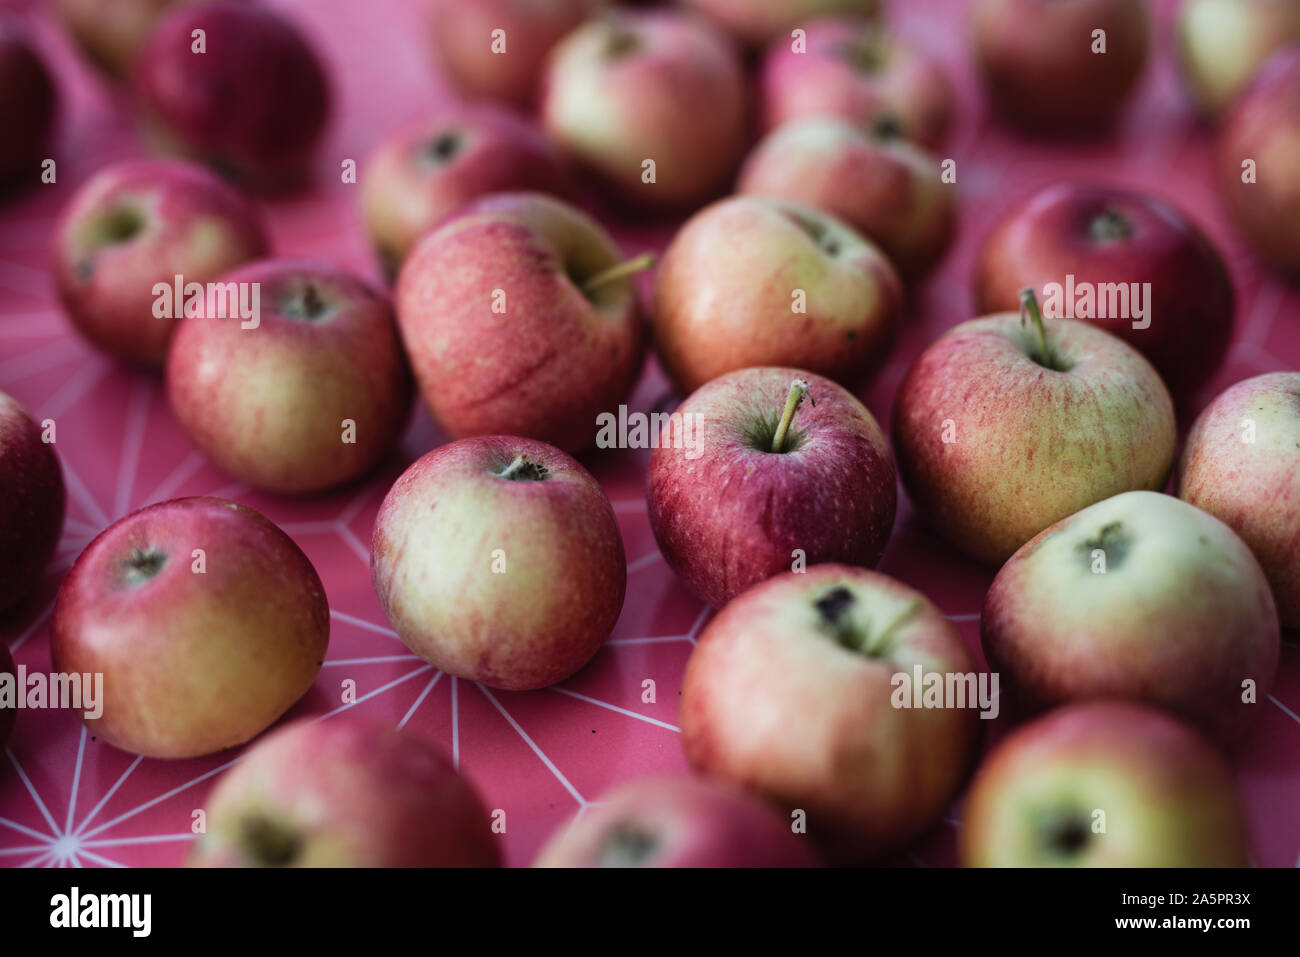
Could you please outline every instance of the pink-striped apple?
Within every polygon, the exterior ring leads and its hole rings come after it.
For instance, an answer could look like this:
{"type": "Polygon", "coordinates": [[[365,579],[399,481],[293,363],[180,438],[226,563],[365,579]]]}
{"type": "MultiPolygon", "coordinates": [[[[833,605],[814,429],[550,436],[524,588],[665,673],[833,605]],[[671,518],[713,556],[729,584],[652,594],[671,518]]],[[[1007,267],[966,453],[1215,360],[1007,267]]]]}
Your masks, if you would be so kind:
{"type": "Polygon", "coordinates": [[[1300,43],[1300,5],[1293,0],[1187,0],[1178,7],[1175,23],[1176,50],[1183,76],[1199,109],[1211,118],[1220,117],[1249,84],[1260,67],[1277,51],[1288,44],[1300,43]]]}
{"type": "Polygon", "coordinates": [[[0,139],[0,190],[38,179],[54,126],[58,98],[51,75],[41,56],[15,22],[0,17],[0,129],[5,133],[0,139]]]}
{"type": "Polygon", "coordinates": [[[1023,314],[1003,313],[960,323],[931,345],[914,361],[896,395],[893,422],[894,447],[904,485],[913,503],[939,533],[979,561],[1000,564],[1039,531],[1091,504],[1127,490],[1164,488],[1174,464],[1176,432],[1172,399],[1153,367],[1136,351],[1113,335],[1079,320],[1043,320],[1029,290],[1023,314]]]}
{"type": "Polygon", "coordinates": [[[1253,718],[1272,685],[1280,649],[1277,610],[1262,570],[1244,542],[1225,523],[1174,497],[1151,491],[1132,491],[1098,502],[1047,528],[1021,547],[1001,568],[988,591],[981,616],[981,640],[991,668],[1001,673],[1016,704],[1029,711],[1089,698],[1124,698],[1142,701],[1179,714],[1222,742],[1236,737],[1253,718]]]}
{"type": "Polygon", "coordinates": [[[159,309],[159,283],[171,289],[176,282],[207,284],[238,265],[266,254],[269,244],[261,212],[238,191],[202,168],[182,162],[128,161],[101,169],[76,191],[56,225],[54,274],[59,297],[75,328],[100,349],[121,360],[151,368],[161,368],[180,310],[159,309]]]}
{"type": "Polygon", "coordinates": [[[654,340],[663,367],[683,395],[724,373],[755,366],[794,366],[831,378],[851,388],[861,384],[884,357],[901,316],[902,284],[892,264],[874,244],[825,211],[756,194],[728,198],[699,211],[681,227],[666,251],[654,284],[652,322],[654,340]]]}
{"type": "Polygon", "coordinates": [[[39,582],[56,547],[62,530],[66,505],[66,493],[60,462],[52,444],[45,442],[43,430],[13,398],[0,391],[0,544],[0,613],[6,612],[28,595],[39,582]]]}
{"type": "Polygon", "coordinates": [[[153,504],[122,518],[96,537],[79,557],[61,586],[52,617],[51,654],[56,672],[103,674],[105,693],[101,717],[89,719],[95,736],[123,750],[153,758],[189,758],[241,745],[270,726],[307,692],[323,664],[329,635],[329,610],[321,582],[309,560],[285,533],[253,509],[223,499],[195,497],[153,504]]]}
{"type": "Polygon", "coordinates": [[[1067,706],[1017,728],[1001,742],[980,767],[966,801],[960,835],[960,857],[967,867],[1247,867],[1250,848],[1244,808],[1230,769],[1222,757],[1193,730],[1154,709],[1127,702],[1098,701],[1067,706]]]}
{"type": "Polygon", "coordinates": [[[955,796],[973,762],[978,735],[980,701],[935,696],[931,705],[914,706],[917,673],[928,686],[940,674],[942,687],[968,688],[956,678],[975,680],[973,664],[954,625],[920,593],[882,574],[841,565],[823,565],[783,574],[749,590],[727,605],[705,628],[688,662],[682,689],[681,727],[686,758],[697,771],[743,787],[789,810],[803,810],[809,835],[834,862],[851,863],[877,857],[906,843],[935,822],[955,796]]]}
{"type": "Polygon", "coordinates": [[[414,732],[363,720],[341,717],[328,720],[300,719],[255,744],[238,764],[220,778],[206,805],[207,828],[193,846],[186,864],[198,867],[498,867],[500,855],[487,812],[475,790],[439,749],[414,732]]]}
{"type": "Polygon", "coordinates": [[[626,586],[625,554],[614,510],[595,479],[569,455],[543,443],[510,436],[483,436],[447,444],[417,460],[396,482],[380,506],[372,539],[371,574],[379,602],[400,637],[413,652],[447,673],[507,690],[537,689],[564,680],[586,665],[608,636],[620,614],[626,586]]]}
{"type": "Polygon", "coordinates": [[[721,782],[688,776],[637,778],[606,793],[575,822],[554,834],[535,860],[535,867],[633,867],[656,868],[817,867],[819,859],[808,838],[793,831],[791,822],[763,801],[721,782]]]}
{"type": "Polygon", "coordinates": [[[880,560],[893,527],[896,505],[896,470],[886,440],[874,417],[851,393],[827,379],[795,368],[761,367],[730,372],[701,387],[682,403],[656,438],[647,476],[647,498],[650,523],[664,558],[690,592],[718,608],[746,589],[789,568],[828,561],[872,567],[880,560]]]}
{"type": "Polygon", "coordinates": [[[878,20],[883,5],[882,0],[687,0],[688,4],[701,12],[732,34],[750,45],[758,46],[798,28],[805,28],[818,18],[839,15],[870,21],[878,20]]]}
{"type": "Polygon", "coordinates": [[[226,473],[252,486],[284,494],[312,493],[336,486],[365,474],[395,446],[411,412],[413,386],[388,297],[361,280],[328,264],[296,260],[265,260],[230,271],[207,292],[200,313],[181,319],[166,364],[166,386],[171,408],[195,445],[226,473]],[[253,309],[233,310],[230,297],[246,295],[253,309]]]}
{"type": "Polygon", "coordinates": [[[570,205],[539,193],[496,194],[474,203],[415,245],[397,279],[396,306],[400,330],[423,397],[440,425],[454,438],[488,434],[511,434],[536,438],[574,453],[590,445],[598,434],[597,416],[624,401],[635,382],[644,360],[645,332],[631,275],[651,262],[644,256],[625,261],[616,244],[596,221],[570,205]]]}
{"type": "Polygon", "coordinates": [[[1283,627],[1300,630],[1300,372],[1276,372],[1240,381],[1213,400],[1191,427],[1180,461],[1177,489],[1180,498],[1223,521],[1237,533],[1251,549],[1269,581],[1283,627]]]}

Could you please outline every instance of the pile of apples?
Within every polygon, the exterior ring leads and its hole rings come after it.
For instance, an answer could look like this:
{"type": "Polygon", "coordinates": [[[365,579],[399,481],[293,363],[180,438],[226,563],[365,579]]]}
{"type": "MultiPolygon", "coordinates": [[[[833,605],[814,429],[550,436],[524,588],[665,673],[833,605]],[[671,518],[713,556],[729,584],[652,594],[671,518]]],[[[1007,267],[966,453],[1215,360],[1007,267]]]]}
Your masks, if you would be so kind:
{"type": "MultiPolygon", "coordinates": [[[[398,443],[417,391],[451,442],[417,459],[388,490],[374,528],[370,571],[381,606],[410,650],[450,674],[508,690],[542,689],[581,670],[610,634],[625,599],[626,557],[611,503],[579,459],[640,377],[650,345],[682,400],[649,458],[647,509],[660,550],[685,587],[718,611],[697,640],[681,690],[682,745],[695,776],[629,782],[550,842],[538,865],[807,865],[880,860],[927,830],[968,784],[960,851],[967,865],[1245,865],[1250,859],[1244,812],[1221,749],[1245,735],[1277,671],[1280,627],[1300,628],[1300,372],[1240,381],[1199,412],[1178,458],[1176,422],[1219,366],[1232,334],[1236,297],[1221,255],[1185,213],[1155,196],[1093,183],[1062,183],[1028,199],[987,236],[973,282],[980,316],[949,330],[915,359],[895,398],[890,438],[854,394],[887,356],[921,281],[946,252],[959,205],[938,153],[954,120],[955,96],[939,65],[885,28],[877,0],[692,0],[681,8],[613,8],[597,0],[432,0],[432,37],[444,70],[466,98],[380,144],[361,166],[360,211],[390,290],[330,265],[275,253],[256,199],[304,185],[330,114],[330,79],[296,26],[257,3],[118,3],[60,0],[63,23],[110,79],[128,83],[146,140],[169,157],[106,166],[77,189],[56,227],[54,274],[69,321],[105,354],[163,374],[172,411],[198,448],[235,479],[286,496],[319,493],[365,476],[398,443]],[[897,707],[896,676],[974,674],[977,666],[951,621],[917,589],[874,571],[893,532],[899,480],[922,517],[966,555],[998,567],[980,619],[983,650],[1022,723],[976,768],[983,726],[971,706],[897,707]],[[1039,309],[1045,286],[1072,274],[1079,283],[1151,283],[1150,322],[1072,319],[1039,309]],[[157,315],[158,287],[185,282],[257,285],[263,309],[256,325],[217,315],[211,288],[175,319],[157,315]],[[589,209],[620,218],[686,217],[660,259],[646,305],[636,285],[655,257],[623,252],[589,209]]],[[[272,726],[313,684],[329,644],[328,602],[312,564],[274,523],[236,503],[199,497],[152,505],[109,526],[79,557],[58,593],[51,641],[55,670],[106,674],[100,739],[138,755],[179,759],[241,745],[272,726]]],[[[501,856],[482,802],[435,747],[408,732],[344,719],[294,723],[264,738],[216,787],[195,865],[495,865],[501,856]]],[[[1280,0],[1188,0],[1178,14],[1179,53],[1193,98],[1219,128],[1219,193],[1251,246],[1283,270],[1300,270],[1300,7],[1280,0]]],[[[1114,122],[1143,73],[1154,40],[1143,0],[978,0],[971,8],[973,54],[997,112],[1028,135],[1085,134],[1114,122]]],[[[0,606],[13,607],[34,585],[60,534],[65,498],[57,457],[27,413],[0,394],[0,606]]],[[[10,181],[36,176],[58,98],[34,48],[8,27],[0,31],[1,123],[0,172],[10,181]]]]}

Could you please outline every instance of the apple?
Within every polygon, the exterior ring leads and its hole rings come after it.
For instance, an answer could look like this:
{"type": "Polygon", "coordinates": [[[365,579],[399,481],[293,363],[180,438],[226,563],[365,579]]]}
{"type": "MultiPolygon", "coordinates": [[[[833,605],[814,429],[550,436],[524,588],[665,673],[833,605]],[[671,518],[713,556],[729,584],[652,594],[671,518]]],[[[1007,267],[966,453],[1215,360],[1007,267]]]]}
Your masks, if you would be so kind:
{"type": "Polygon", "coordinates": [[[0,129],[5,133],[0,139],[0,187],[6,188],[38,177],[53,132],[57,101],[56,88],[43,59],[14,21],[0,17],[0,129]]]}
{"type": "MultiPolygon", "coordinates": [[[[0,752],[5,749],[11,736],[14,727],[17,712],[17,708],[0,707],[0,752]]],[[[16,682],[17,675],[13,659],[6,643],[0,640],[0,676],[9,675],[11,680],[16,682]]]]}
{"type": "Polygon", "coordinates": [[[223,499],[198,497],[168,501],[143,508],[115,522],[93,540],[76,561],[60,589],[52,617],[51,650],[55,672],[104,674],[103,715],[91,721],[93,734],[121,750],[156,758],[193,758],[242,744],[267,728],[301,698],[314,681],[325,656],[329,632],[329,608],[318,574],[296,543],[255,510],[223,499]]]}
{"type": "Polygon", "coordinates": [[[444,71],[463,94],[472,99],[497,100],[525,108],[532,106],[547,53],[561,38],[604,7],[607,0],[477,0],[432,0],[429,6],[433,46],[444,71]]]}
{"type": "Polygon", "coordinates": [[[52,444],[44,442],[42,427],[30,417],[13,398],[0,391],[0,543],[0,613],[10,610],[37,586],[60,538],[66,507],[66,493],[60,463],[52,444]]]}
{"type": "Polygon", "coordinates": [[[399,327],[423,397],[442,428],[454,438],[488,434],[510,434],[539,439],[574,453],[590,445],[598,434],[597,417],[625,400],[639,375],[645,352],[645,332],[631,275],[649,266],[650,256],[625,261],[616,244],[595,220],[565,202],[535,193],[505,193],[478,200],[414,246],[399,275],[395,296],[399,327]]]}
{"type": "Polygon", "coordinates": [[[1235,224],[1256,251],[1292,275],[1300,275],[1300,173],[1295,160],[1300,139],[1300,43],[1286,48],[1268,61],[1252,84],[1228,113],[1218,138],[1216,163],[1221,193],[1235,224]]]}
{"type": "Polygon", "coordinates": [[[618,11],[579,27],[558,44],[548,61],[540,107],[543,125],[554,142],[624,201],[640,207],[665,210],[693,207],[721,191],[729,182],[744,148],[748,127],[747,86],[739,55],[727,39],[701,20],[673,10],[618,11]]]}
{"type": "Polygon", "coordinates": [[[829,213],[780,199],[750,195],[724,199],[698,212],[681,227],[665,253],[654,284],[652,322],[654,339],[664,369],[684,394],[724,373],[764,364],[797,366],[853,387],[862,384],[886,352],[901,318],[903,286],[892,264],[876,246],[829,213]]]}
{"type": "Polygon", "coordinates": [[[1233,332],[1235,298],[1230,274],[1219,252],[1183,212],[1156,196],[1107,186],[1063,183],[1046,188],[1014,207],[986,240],[975,272],[975,296],[980,313],[1000,312],[1018,307],[1020,290],[1029,287],[1043,295],[1044,315],[1054,318],[1081,318],[1120,337],[1151,361],[1175,397],[1183,401],[1212,376],[1226,354],[1233,332]],[[1045,285],[1055,283],[1061,290],[1058,304],[1044,294],[1045,285]],[[1137,303],[1142,302],[1145,315],[1138,317],[1137,303]]]}
{"type": "Polygon", "coordinates": [[[937,149],[945,141],[953,116],[955,94],[944,70],[929,56],[869,21],[849,19],[825,19],[803,24],[803,37],[780,36],[766,52],[759,77],[762,122],[768,132],[791,121],[812,116],[832,116],[861,127],[865,132],[892,131],[928,149],[937,149]]]}
{"type": "Polygon", "coordinates": [[[1237,383],[1213,400],[1191,427],[1180,461],[1177,488],[1179,497],[1227,524],[1249,546],[1268,578],[1283,627],[1300,629],[1300,372],[1280,372],[1257,376],[1237,383]]]}
{"type": "Polygon", "coordinates": [[[182,162],[137,160],[106,166],[81,185],[62,212],[55,231],[53,272],[59,297],[75,328],[99,349],[125,362],[161,369],[176,322],[155,314],[158,282],[172,287],[176,280],[206,284],[243,262],[266,255],[270,243],[260,211],[236,190],[201,167],[182,162]]]}
{"type": "Polygon", "coordinates": [[[747,159],[740,175],[738,192],[770,196],[827,211],[879,246],[903,274],[913,279],[931,269],[942,256],[953,236],[956,214],[955,187],[940,180],[940,160],[905,140],[868,133],[840,119],[814,117],[785,124],[761,141],[747,159]]]}
{"type": "Polygon", "coordinates": [[[881,0],[687,0],[688,4],[701,12],[732,34],[751,45],[757,46],[786,33],[793,28],[806,27],[812,19],[840,14],[872,22],[880,17],[882,5],[881,0]]]}
{"type": "Polygon", "coordinates": [[[366,162],[361,182],[361,206],[367,229],[389,276],[393,277],[409,249],[425,233],[458,208],[486,194],[506,191],[535,190],[566,196],[572,192],[569,178],[558,156],[535,126],[507,109],[489,106],[448,108],[431,119],[400,131],[381,144],[366,162]]]}
{"type": "Polygon", "coordinates": [[[945,538],[979,561],[1000,564],[1041,530],[1091,504],[1131,489],[1164,489],[1174,463],[1176,432],[1172,400],[1156,372],[1138,352],[1107,332],[1080,321],[1042,319],[1032,292],[1026,289],[1024,312],[987,316],[957,325],[930,346],[913,362],[896,395],[893,420],[894,445],[904,486],[915,506],[945,538]]]}
{"type": "Polygon", "coordinates": [[[968,867],[1242,867],[1249,865],[1249,839],[1244,808],[1230,769],[1222,757],[1192,729],[1153,709],[1129,702],[1099,701],[1066,706],[1017,728],[997,746],[980,767],[966,801],[959,841],[961,862],[968,867]]]}
{"type": "Polygon", "coordinates": [[[206,804],[207,829],[193,845],[186,865],[197,867],[496,867],[501,860],[487,811],[476,792],[438,748],[417,734],[366,720],[341,717],[329,720],[303,719],[288,724],[254,745],[240,761],[220,778],[206,804]]]}
{"type": "Polygon", "coordinates": [[[1277,610],[1262,570],[1244,542],[1223,522],[1174,497],[1151,491],[1132,491],[1098,502],[1050,526],[1021,547],[998,572],[987,594],[981,617],[981,640],[991,669],[1001,673],[1016,701],[1031,711],[1079,699],[1114,698],[1137,699],[1180,715],[1221,741],[1231,740],[1255,717],[1256,699],[1265,701],[1277,667],[1280,641],[1277,610]]]}
{"type": "Polygon", "coordinates": [[[980,723],[974,707],[901,707],[897,699],[911,700],[916,671],[947,676],[974,674],[973,664],[954,625],[920,593],[888,577],[863,569],[834,564],[811,566],[804,572],[790,571],[754,587],[727,605],[705,628],[688,662],[682,688],[681,728],[686,759],[697,771],[738,785],[788,809],[805,811],[809,835],[835,863],[855,863],[899,848],[934,823],[955,796],[973,762],[980,723]]]}
{"type": "Polygon", "coordinates": [[[99,69],[113,79],[120,80],[127,78],[155,23],[164,12],[175,4],[178,0],[55,0],[54,7],[59,20],[87,58],[99,69]]]}
{"type": "Polygon", "coordinates": [[[1176,50],[1183,77],[1198,108],[1211,119],[1220,116],[1246,87],[1262,64],[1276,51],[1288,44],[1300,43],[1300,6],[1293,0],[1187,0],[1178,7],[1175,23],[1176,50]]]}
{"type": "Polygon", "coordinates": [[[721,607],[744,590],[791,567],[828,561],[872,567],[880,560],[892,530],[896,507],[896,470],[885,437],[871,413],[848,391],[821,376],[790,368],[764,367],[739,370],[719,377],[689,395],[658,435],[647,473],[647,503],[651,527],[666,562],[690,591],[713,607],[721,607]]]}
{"type": "Polygon", "coordinates": [[[1150,17],[1145,0],[1071,0],[1062,3],[1039,0],[977,0],[972,13],[972,32],[975,58],[990,98],[1003,115],[1024,127],[1052,131],[1077,132],[1102,125],[1113,119],[1135,88],[1146,67],[1152,42],[1150,17]],[[1095,31],[1104,31],[1104,53],[1098,48],[1102,40],[1095,31]]]}
{"type": "Polygon", "coordinates": [[[795,834],[790,823],[768,804],[724,783],[688,776],[633,779],[605,794],[573,822],[555,833],[535,860],[534,867],[601,868],[645,867],[649,868],[816,867],[821,862],[805,836],[795,834]]]}
{"type": "Polygon", "coordinates": [[[380,604],[400,637],[413,652],[449,674],[508,690],[536,689],[562,681],[584,667],[608,637],[621,611],[626,585],[625,553],[613,508],[595,479],[571,456],[542,442],[510,436],[484,436],[452,442],[425,455],[408,468],[385,496],[374,526],[371,560],[372,579],[380,604]]]}
{"type": "Polygon", "coordinates": [[[247,265],[227,274],[208,292],[202,309],[180,321],[167,361],[166,382],[171,409],[196,446],[229,475],[256,488],[287,494],[318,492],[364,475],[397,444],[410,415],[413,386],[388,297],[357,278],[330,265],[296,260],[270,260],[247,265]],[[244,319],[229,305],[231,289],[250,297],[257,289],[258,318],[244,319]]]}
{"type": "Polygon", "coordinates": [[[261,5],[222,0],[212,3],[179,5],[160,20],[137,58],[131,83],[142,110],[148,137],[162,152],[183,154],[204,161],[231,178],[258,189],[279,190],[297,185],[326,124],[330,105],[330,92],[320,60],[295,25],[261,5]],[[193,31],[203,31],[205,50],[196,53],[193,31]]]}

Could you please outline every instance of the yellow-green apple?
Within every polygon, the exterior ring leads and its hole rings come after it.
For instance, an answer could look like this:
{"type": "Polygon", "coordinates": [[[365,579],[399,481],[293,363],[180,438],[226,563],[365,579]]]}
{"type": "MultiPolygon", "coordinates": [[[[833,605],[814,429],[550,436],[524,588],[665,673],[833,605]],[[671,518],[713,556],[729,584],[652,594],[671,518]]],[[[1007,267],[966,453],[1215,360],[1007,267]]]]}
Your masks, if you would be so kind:
{"type": "Polygon", "coordinates": [[[905,277],[913,278],[927,271],[941,258],[953,235],[956,212],[955,187],[941,181],[939,160],[906,140],[870,133],[832,116],[793,120],[773,131],[750,152],[739,177],[738,192],[774,197],[827,211],[879,246],[905,277]]]}
{"type": "Polygon", "coordinates": [[[658,435],[646,477],[649,522],[665,560],[689,591],[718,608],[746,589],[792,567],[829,561],[873,567],[880,559],[893,527],[896,507],[896,469],[884,436],[874,417],[851,393],[829,380],[799,369],[760,367],[731,372],[704,385],[685,400],[658,435]]]}
{"type": "Polygon", "coordinates": [[[1094,504],[1040,532],[1002,566],[987,593],[981,617],[981,640],[992,670],[1000,672],[1017,704],[1030,711],[1081,699],[1116,698],[1139,700],[1179,714],[1219,740],[1231,740],[1255,717],[1257,701],[1265,701],[1277,667],[1280,641],[1277,610],[1262,570],[1245,543],[1226,524],[1173,496],[1134,490],[1094,504]]]}
{"type": "Polygon", "coordinates": [[[673,10],[617,11],[579,27],[556,46],[548,61],[541,102],[541,121],[554,142],[600,180],[621,200],[643,208],[674,209],[694,206],[719,192],[730,180],[744,148],[748,122],[747,85],[739,56],[727,38],[699,19],[673,10]]]}
{"type": "MultiPolygon", "coordinates": [[[[0,751],[4,750],[8,743],[15,724],[17,711],[17,707],[0,706],[0,751]]],[[[0,679],[7,675],[9,681],[14,681],[16,686],[17,676],[12,656],[5,642],[0,641],[0,679]]]]}
{"type": "Polygon", "coordinates": [[[1255,80],[1227,114],[1219,135],[1216,161],[1221,195],[1236,225],[1257,252],[1291,274],[1300,276],[1300,170],[1295,159],[1300,151],[1300,43],[1279,52],[1266,63],[1255,80]]]}
{"type": "Polygon", "coordinates": [[[132,77],[133,89],[142,111],[148,137],[159,150],[190,156],[253,188],[277,190],[297,185],[329,118],[330,93],[324,70],[314,51],[293,23],[260,4],[221,0],[211,3],[178,5],[159,21],[136,60],[132,77]],[[198,52],[193,31],[202,31],[204,49],[198,52]]]}
{"type": "Polygon", "coordinates": [[[53,6],[58,17],[70,36],[94,65],[110,77],[120,80],[128,77],[138,55],[158,19],[176,0],[55,0],[53,6]]]}
{"type": "Polygon", "coordinates": [[[1189,727],[1154,709],[1128,702],[1098,701],[1067,706],[1014,729],[980,766],[966,801],[959,840],[962,863],[972,867],[1247,867],[1250,849],[1245,812],[1229,767],[1217,751],[1189,727]]]}
{"type": "Polygon", "coordinates": [[[571,456],[545,443],[511,436],[484,436],[452,442],[421,457],[399,478],[382,502],[372,536],[371,574],[379,602],[401,638],[413,652],[449,674],[509,690],[537,689],[562,681],[584,667],[609,635],[622,608],[626,582],[625,554],[613,508],[594,478],[571,456]]]}
{"type": "Polygon", "coordinates": [[[881,13],[882,0],[687,0],[688,4],[746,43],[757,47],[795,28],[806,28],[815,19],[839,15],[870,21],[878,19],[881,13]]]}
{"type": "Polygon", "coordinates": [[[560,200],[533,193],[495,194],[473,203],[415,245],[400,272],[395,294],[399,327],[423,397],[440,425],[454,438],[488,434],[513,434],[539,439],[573,452],[593,443],[598,431],[597,416],[623,402],[637,379],[644,357],[646,336],[631,275],[651,264],[646,256],[625,261],[616,244],[593,218],[560,200]]]}
{"type": "Polygon", "coordinates": [[[1183,76],[1198,107],[1210,118],[1220,116],[1246,87],[1262,64],[1275,52],[1287,44],[1300,43],[1300,5],[1293,0],[1186,0],[1178,9],[1175,22],[1176,49],[1183,76]]]}
{"type": "Polygon", "coordinates": [[[1271,586],[1282,627],[1300,629],[1300,372],[1278,372],[1240,381],[1213,400],[1196,421],[1188,435],[1180,462],[1177,489],[1179,497],[1226,523],[1246,542],[1259,562],[1271,586]]]}
{"type": "Polygon", "coordinates": [[[13,398],[0,391],[0,544],[0,613],[7,611],[29,594],[40,580],[59,540],[65,515],[66,493],[59,460],[52,444],[43,441],[43,430],[13,398]]]}
{"type": "Polygon", "coordinates": [[[121,360],[151,368],[161,368],[177,322],[171,316],[159,315],[158,283],[173,289],[179,275],[181,283],[207,284],[242,263],[266,255],[269,243],[261,212],[237,190],[199,166],[179,161],[126,161],[100,170],[82,185],[69,201],[56,227],[54,274],[59,297],[74,326],[98,348],[121,360]]]}
{"type": "Polygon", "coordinates": [[[388,297],[361,280],[328,264],[297,260],[267,260],[237,268],[208,290],[200,312],[181,319],[166,362],[166,387],[172,411],[197,447],[224,471],[247,484],[274,492],[292,494],[315,492],[345,483],[369,471],[397,443],[411,411],[413,385],[388,297]],[[244,311],[231,308],[231,297],[251,296],[256,289],[255,319],[243,319],[244,311]]]}
{"type": "Polygon", "coordinates": [[[0,128],[4,133],[0,140],[0,189],[35,179],[39,175],[54,126],[57,98],[55,86],[43,59],[14,21],[0,18],[0,128]]]}
{"type": "Polygon", "coordinates": [[[893,435],[902,481],[913,503],[938,532],[977,560],[1000,564],[1038,532],[1084,507],[1124,491],[1164,488],[1174,465],[1176,434],[1174,410],[1170,395],[1151,364],[1123,341],[1083,321],[1042,319],[1031,292],[1025,290],[1030,323],[1012,312],[962,322],[932,344],[914,362],[900,387],[894,404],[893,435]]]}
{"type": "Polygon", "coordinates": [[[606,5],[606,0],[431,0],[429,7],[433,46],[446,75],[469,98],[504,101],[519,107],[531,107],[536,96],[545,59],[552,47],[564,36],[606,5]]]}
{"type": "Polygon", "coordinates": [[[683,395],[726,372],[761,365],[798,366],[855,388],[865,380],[888,349],[901,314],[902,284],[892,264],[874,244],[829,213],[793,202],[747,194],[719,201],[698,212],[681,227],[666,251],[654,284],[652,322],[655,344],[663,366],[683,395]]]}
{"type": "Polygon", "coordinates": [[[309,560],[285,533],[253,509],[223,499],[195,497],[153,504],[120,519],[95,538],[74,564],[59,591],[52,618],[51,653],[56,672],[103,674],[105,693],[101,716],[90,721],[93,734],[117,748],[153,758],[189,758],[240,745],[266,729],[303,696],[315,679],[325,656],[329,632],[329,610],[321,582],[309,560]]]}
{"type": "Polygon", "coordinates": [[[535,125],[507,109],[490,106],[457,106],[443,111],[431,119],[399,131],[379,146],[365,164],[360,186],[361,210],[372,241],[389,276],[394,276],[404,257],[418,239],[456,209],[484,195],[504,191],[534,190],[568,196],[572,186],[558,156],[535,125]]]}
{"type": "Polygon", "coordinates": [[[975,58],[991,100],[1005,117],[1027,128],[1069,132],[1099,126],[1113,119],[1135,88],[1145,69],[1151,47],[1151,25],[1146,0],[977,0],[972,13],[972,32],[975,58]]]}
{"type": "Polygon", "coordinates": [[[1042,295],[1043,315],[1053,318],[1083,319],[1120,337],[1151,361],[1176,399],[1184,400],[1212,376],[1226,354],[1234,326],[1235,298],[1230,274],[1217,250],[1186,214],[1160,198],[1135,191],[1099,185],[1064,183],[1045,188],[1014,207],[987,238],[978,261],[975,278],[977,309],[985,314],[1018,308],[1020,290],[1029,287],[1042,295]],[[1054,283],[1055,296],[1045,291],[1054,283]]]}
{"type": "Polygon", "coordinates": [[[681,726],[686,759],[698,771],[745,788],[787,809],[804,811],[809,836],[836,863],[858,862],[900,847],[930,826],[954,798],[972,763],[980,726],[974,702],[936,701],[934,707],[901,706],[913,698],[915,675],[973,676],[973,664],[958,632],[939,609],[918,592],[887,576],[843,565],[822,565],[785,573],[747,591],[726,606],[706,627],[688,661],[682,689],[681,726]]]}
{"type": "Polygon", "coordinates": [[[688,776],[638,778],[607,792],[577,819],[553,835],[535,861],[534,867],[622,868],[814,867],[820,861],[808,838],[793,832],[791,822],[766,803],[726,783],[688,776]]]}
{"type": "Polygon", "coordinates": [[[766,52],[759,79],[762,124],[769,131],[790,121],[811,116],[833,116],[860,127],[865,131],[889,131],[934,150],[944,143],[952,119],[954,94],[946,73],[932,58],[869,21],[850,19],[827,19],[806,23],[803,37],[780,36],[766,52]]]}
{"type": "Polygon", "coordinates": [[[501,859],[489,816],[476,791],[437,747],[415,733],[365,720],[343,717],[326,720],[299,719],[263,739],[220,778],[206,804],[207,829],[193,845],[186,864],[195,867],[496,867],[501,859]]]}

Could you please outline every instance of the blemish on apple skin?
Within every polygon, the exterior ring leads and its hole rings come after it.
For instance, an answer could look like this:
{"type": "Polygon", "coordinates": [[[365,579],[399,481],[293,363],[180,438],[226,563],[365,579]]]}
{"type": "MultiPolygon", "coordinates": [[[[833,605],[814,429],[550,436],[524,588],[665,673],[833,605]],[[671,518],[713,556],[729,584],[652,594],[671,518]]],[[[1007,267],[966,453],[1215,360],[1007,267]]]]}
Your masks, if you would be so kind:
{"type": "Polygon", "coordinates": [[[89,259],[79,261],[75,270],[77,281],[84,282],[88,282],[93,277],[94,271],[93,261],[89,259]]]}

